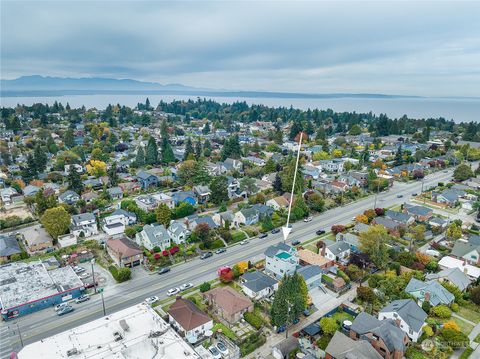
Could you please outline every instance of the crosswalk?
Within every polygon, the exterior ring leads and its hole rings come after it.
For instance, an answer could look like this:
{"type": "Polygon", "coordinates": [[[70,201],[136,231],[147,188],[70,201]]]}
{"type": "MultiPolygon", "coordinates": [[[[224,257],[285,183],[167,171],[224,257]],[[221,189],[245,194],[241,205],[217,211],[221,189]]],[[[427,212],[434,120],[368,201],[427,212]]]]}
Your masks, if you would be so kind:
{"type": "Polygon", "coordinates": [[[12,346],[12,339],[14,335],[18,335],[17,328],[10,323],[0,322],[0,359],[8,359],[14,350],[12,346]]]}

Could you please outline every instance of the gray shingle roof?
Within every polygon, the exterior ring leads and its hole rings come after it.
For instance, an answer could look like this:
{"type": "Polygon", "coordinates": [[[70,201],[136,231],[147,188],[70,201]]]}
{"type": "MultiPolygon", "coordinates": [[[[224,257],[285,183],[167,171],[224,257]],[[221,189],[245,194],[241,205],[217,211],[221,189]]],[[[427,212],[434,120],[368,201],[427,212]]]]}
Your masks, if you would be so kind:
{"type": "Polygon", "coordinates": [[[387,210],[386,214],[386,218],[387,217],[395,221],[402,223],[407,223],[410,219],[411,218],[409,215],[402,212],[393,211],[391,210],[387,210]]]}
{"type": "Polygon", "coordinates": [[[17,241],[15,237],[14,236],[0,235],[0,257],[7,257],[12,255],[15,254],[21,253],[21,250],[17,241]]]}
{"type": "Polygon", "coordinates": [[[436,273],[427,274],[425,278],[427,280],[446,279],[450,282],[456,286],[462,291],[466,289],[471,283],[470,278],[458,268],[454,267],[455,268],[448,268],[436,273]]]}
{"type": "Polygon", "coordinates": [[[72,221],[74,224],[75,225],[79,225],[80,222],[87,221],[95,220],[95,215],[92,213],[80,213],[82,214],[73,215],[72,217],[72,221]]]}
{"type": "Polygon", "coordinates": [[[344,252],[349,250],[350,248],[349,244],[344,241],[339,241],[332,244],[333,245],[328,245],[327,247],[335,256],[339,255],[344,252]]]}
{"type": "Polygon", "coordinates": [[[306,265],[308,266],[304,266],[297,270],[298,274],[302,275],[305,280],[306,281],[311,278],[319,275],[323,273],[322,269],[319,266],[315,265],[306,265]]]}
{"type": "Polygon", "coordinates": [[[447,305],[454,301],[454,295],[449,292],[442,285],[435,281],[431,281],[423,282],[412,277],[405,289],[405,293],[411,293],[419,291],[425,293],[430,293],[430,304],[434,306],[441,304],[445,304],[447,305]]]}
{"type": "Polygon", "coordinates": [[[266,249],[264,253],[266,257],[272,257],[276,255],[279,251],[283,251],[290,252],[292,249],[293,248],[288,245],[283,243],[279,243],[275,245],[273,245],[271,246],[266,249]]]}
{"type": "Polygon", "coordinates": [[[428,208],[423,206],[410,205],[406,204],[405,207],[408,213],[419,216],[425,216],[433,212],[432,211],[432,210],[428,208]]]}
{"type": "Polygon", "coordinates": [[[337,359],[380,359],[382,358],[378,352],[365,340],[360,340],[356,341],[352,339],[337,330],[334,335],[330,341],[325,351],[327,353],[331,355],[337,359]]]}
{"type": "Polygon", "coordinates": [[[480,245],[472,244],[474,243],[460,241],[456,241],[453,248],[452,249],[451,254],[457,257],[462,257],[467,254],[475,250],[476,250],[480,253],[480,245]]]}
{"type": "Polygon", "coordinates": [[[258,292],[270,287],[274,286],[278,281],[268,276],[263,273],[258,271],[252,272],[247,272],[242,276],[242,280],[244,281],[243,285],[248,288],[254,292],[258,292]]]}
{"type": "Polygon", "coordinates": [[[397,300],[392,302],[383,308],[379,313],[386,312],[394,312],[398,314],[414,331],[419,332],[423,326],[426,318],[427,318],[427,314],[412,299],[403,299],[401,300],[397,300]]]}

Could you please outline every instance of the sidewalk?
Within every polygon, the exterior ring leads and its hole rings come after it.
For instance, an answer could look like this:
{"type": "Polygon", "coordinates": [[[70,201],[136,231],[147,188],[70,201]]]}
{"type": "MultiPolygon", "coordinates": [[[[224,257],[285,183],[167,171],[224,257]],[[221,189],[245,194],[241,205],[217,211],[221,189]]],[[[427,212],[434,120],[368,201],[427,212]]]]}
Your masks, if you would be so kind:
{"type": "MultiPolygon", "coordinates": [[[[357,284],[354,284],[351,289],[336,299],[331,303],[322,308],[318,308],[319,310],[295,325],[289,327],[288,332],[289,336],[305,327],[314,322],[319,320],[322,316],[329,312],[343,303],[348,302],[354,299],[356,295],[357,284]]],[[[246,357],[247,359],[260,358],[265,358],[271,354],[272,348],[284,340],[285,340],[285,333],[274,333],[267,337],[267,340],[265,344],[247,356],[246,357]]]]}

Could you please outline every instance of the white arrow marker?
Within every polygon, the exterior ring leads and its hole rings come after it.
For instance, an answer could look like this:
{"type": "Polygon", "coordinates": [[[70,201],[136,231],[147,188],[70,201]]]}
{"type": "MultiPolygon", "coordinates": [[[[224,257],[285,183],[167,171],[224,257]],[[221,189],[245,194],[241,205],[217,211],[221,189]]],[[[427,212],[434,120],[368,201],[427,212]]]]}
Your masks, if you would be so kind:
{"type": "Polygon", "coordinates": [[[286,226],[282,227],[283,236],[284,238],[284,242],[286,242],[288,236],[292,230],[292,229],[289,225],[291,211],[293,200],[295,186],[298,167],[301,148],[301,145],[303,136],[303,132],[300,132],[299,146],[298,149],[296,163],[292,187],[291,194],[288,211],[286,226]]]}

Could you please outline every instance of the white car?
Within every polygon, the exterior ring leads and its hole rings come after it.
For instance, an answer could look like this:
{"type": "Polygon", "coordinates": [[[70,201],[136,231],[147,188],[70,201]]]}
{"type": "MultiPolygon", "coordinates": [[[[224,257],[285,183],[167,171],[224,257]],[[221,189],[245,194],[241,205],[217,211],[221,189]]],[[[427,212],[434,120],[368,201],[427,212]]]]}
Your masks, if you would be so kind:
{"type": "Polygon", "coordinates": [[[177,286],[176,288],[172,288],[167,291],[167,294],[168,296],[172,296],[179,293],[180,291],[180,290],[177,286]]]}
{"type": "Polygon", "coordinates": [[[241,240],[243,241],[239,242],[240,245],[244,245],[248,244],[248,240],[241,240]]]}
{"type": "Polygon", "coordinates": [[[313,218],[312,217],[308,217],[304,219],[304,222],[308,222],[312,221],[313,218]]]}
{"type": "Polygon", "coordinates": [[[160,299],[156,296],[151,296],[153,297],[149,297],[145,299],[145,302],[150,305],[154,303],[160,299]]]}
{"type": "Polygon", "coordinates": [[[61,303],[55,306],[54,309],[57,312],[62,309],[70,305],[66,302],[62,302],[64,303],[61,303]]]}
{"type": "Polygon", "coordinates": [[[86,279],[90,277],[91,275],[92,274],[87,272],[82,274],[78,277],[81,279],[86,279]]]}
{"type": "Polygon", "coordinates": [[[183,284],[178,288],[182,291],[184,291],[188,289],[193,287],[193,284],[191,283],[185,283],[183,284]]]}

